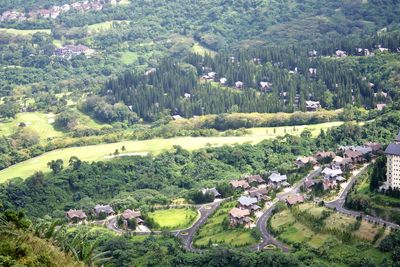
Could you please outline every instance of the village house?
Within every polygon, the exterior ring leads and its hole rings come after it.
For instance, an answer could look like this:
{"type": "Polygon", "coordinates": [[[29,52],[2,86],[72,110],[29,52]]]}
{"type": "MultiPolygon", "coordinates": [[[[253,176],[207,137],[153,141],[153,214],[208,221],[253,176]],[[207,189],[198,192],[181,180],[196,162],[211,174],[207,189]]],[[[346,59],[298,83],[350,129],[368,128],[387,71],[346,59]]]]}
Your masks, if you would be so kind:
{"type": "Polygon", "coordinates": [[[268,192],[266,188],[254,188],[254,187],[250,189],[249,188],[248,193],[251,198],[255,198],[259,201],[268,201],[272,199],[267,195],[268,193],[268,192]]]}
{"type": "Polygon", "coordinates": [[[127,209],[121,214],[124,224],[125,229],[128,225],[128,221],[134,219],[138,225],[140,225],[144,224],[144,220],[141,217],[141,213],[140,211],[136,211],[129,209],[127,209]]]}
{"type": "Polygon", "coordinates": [[[251,224],[254,221],[249,217],[250,215],[250,211],[248,210],[244,210],[236,208],[234,208],[230,210],[229,214],[230,222],[230,226],[232,226],[243,225],[248,228],[251,224]]]}
{"type": "Polygon", "coordinates": [[[70,221],[76,221],[74,222],[82,221],[86,220],[87,216],[86,215],[82,210],[77,210],[71,209],[67,212],[66,213],[66,218],[70,221]]]}
{"type": "Polygon", "coordinates": [[[258,202],[258,199],[256,198],[245,196],[241,196],[238,200],[238,204],[240,209],[246,209],[251,211],[252,212],[256,211],[261,209],[261,207],[255,204],[258,202]]]}
{"type": "Polygon", "coordinates": [[[272,83],[266,82],[260,82],[260,87],[261,91],[268,92],[270,92],[272,88],[272,83]]]}
{"type": "Polygon", "coordinates": [[[230,182],[230,184],[233,188],[237,189],[239,188],[243,189],[247,189],[251,187],[250,186],[246,180],[234,180],[230,182]]]}
{"type": "Polygon", "coordinates": [[[308,164],[309,164],[313,167],[318,166],[318,161],[313,157],[298,157],[295,162],[294,164],[299,168],[306,166],[308,164]]]}
{"type": "Polygon", "coordinates": [[[332,160],[331,167],[333,169],[340,169],[344,170],[346,167],[347,166],[352,167],[350,166],[352,162],[351,159],[340,157],[341,156],[337,156],[332,160]]]}
{"type": "Polygon", "coordinates": [[[180,120],[184,118],[179,115],[173,115],[172,118],[174,120],[180,120]]]}
{"type": "Polygon", "coordinates": [[[379,104],[376,104],[376,109],[380,111],[384,110],[384,109],[387,105],[383,103],[379,104]]]}
{"type": "Polygon", "coordinates": [[[304,196],[302,195],[297,195],[293,196],[289,196],[286,200],[286,202],[288,206],[292,206],[300,203],[304,203],[304,196]]]}
{"type": "Polygon", "coordinates": [[[214,198],[220,198],[221,196],[221,195],[217,190],[216,188],[204,188],[206,189],[202,189],[202,193],[203,195],[208,194],[210,194],[214,196],[214,198]]]}
{"type": "Polygon", "coordinates": [[[374,142],[367,142],[365,145],[366,147],[370,147],[372,149],[372,153],[376,154],[382,152],[383,152],[383,146],[381,144],[374,142]]]}
{"type": "Polygon", "coordinates": [[[374,150],[370,147],[364,146],[356,146],[354,149],[354,151],[358,151],[358,152],[362,153],[362,154],[364,157],[368,155],[371,155],[373,151],[374,150]]]}
{"type": "Polygon", "coordinates": [[[90,49],[86,46],[80,44],[78,45],[67,45],[63,47],[57,48],[54,51],[54,55],[64,57],[68,57],[75,56],[87,53],[89,50],[90,49]]]}
{"type": "Polygon", "coordinates": [[[110,205],[97,205],[94,207],[94,211],[97,216],[102,215],[100,214],[105,214],[107,216],[111,216],[115,214],[114,210],[113,209],[110,205]]]}
{"type": "Polygon", "coordinates": [[[242,89],[244,85],[244,83],[240,81],[236,81],[238,82],[235,82],[235,85],[236,89],[242,89]]]}
{"type": "Polygon", "coordinates": [[[334,180],[335,180],[335,178],[343,174],[342,170],[340,169],[332,169],[327,167],[322,171],[322,175],[323,174],[325,179],[334,180]]]}
{"type": "Polygon", "coordinates": [[[344,158],[348,158],[351,159],[353,164],[357,164],[365,162],[365,159],[362,152],[349,149],[350,150],[346,150],[343,154],[344,158]]]}
{"type": "Polygon", "coordinates": [[[221,85],[225,85],[227,83],[227,79],[223,77],[221,78],[220,79],[220,83],[221,85]]]}
{"type": "Polygon", "coordinates": [[[145,72],[146,77],[147,76],[148,76],[152,74],[155,74],[156,72],[156,68],[152,68],[148,70],[145,72]]]}
{"type": "Polygon", "coordinates": [[[328,151],[327,152],[323,151],[318,151],[314,156],[318,161],[322,161],[328,159],[333,159],[337,156],[336,155],[334,152],[328,151]]]}
{"type": "Polygon", "coordinates": [[[209,72],[201,77],[205,80],[213,80],[215,78],[216,74],[215,72],[209,72]]]}
{"type": "Polygon", "coordinates": [[[374,97],[377,98],[387,98],[388,94],[388,93],[382,91],[380,92],[374,93],[374,97]]]}
{"type": "Polygon", "coordinates": [[[336,57],[338,58],[342,58],[347,56],[347,52],[346,51],[338,50],[335,52],[336,57]]]}
{"type": "Polygon", "coordinates": [[[306,107],[307,111],[312,111],[314,112],[321,108],[321,105],[319,101],[306,101],[305,104],[306,102],[306,107]]]}
{"type": "Polygon", "coordinates": [[[315,184],[316,184],[316,181],[312,179],[306,178],[303,184],[303,187],[305,191],[310,191],[315,184]]]}
{"type": "Polygon", "coordinates": [[[311,50],[313,51],[309,51],[309,56],[312,57],[316,57],[318,54],[319,53],[315,50],[311,50]]]}
{"type": "Polygon", "coordinates": [[[252,176],[248,176],[245,178],[250,185],[255,185],[264,184],[265,182],[263,178],[259,175],[250,175],[252,176]]]}
{"type": "Polygon", "coordinates": [[[329,190],[333,190],[337,188],[337,184],[336,180],[334,180],[324,179],[323,182],[323,190],[325,191],[329,190]]]}
{"type": "Polygon", "coordinates": [[[269,185],[275,188],[279,188],[283,186],[284,187],[290,186],[291,185],[287,183],[287,176],[285,175],[281,175],[280,173],[274,172],[268,177],[269,183],[269,185]]]}

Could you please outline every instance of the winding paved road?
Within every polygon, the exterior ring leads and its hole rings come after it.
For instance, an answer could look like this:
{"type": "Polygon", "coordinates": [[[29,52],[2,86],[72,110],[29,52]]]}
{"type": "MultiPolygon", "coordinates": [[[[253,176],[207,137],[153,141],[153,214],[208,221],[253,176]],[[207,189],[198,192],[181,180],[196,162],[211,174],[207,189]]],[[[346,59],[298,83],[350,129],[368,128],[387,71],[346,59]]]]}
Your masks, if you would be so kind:
{"type": "Polygon", "coordinates": [[[338,198],[334,200],[329,202],[325,202],[325,206],[329,208],[333,209],[340,213],[351,216],[355,217],[362,216],[364,220],[370,222],[379,224],[394,229],[400,229],[399,225],[382,219],[378,217],[367,215],[362,212],[351,210],[346,209],[344,206],[346,198],[350,191],[353,185],[356,181],[368,168],[369,164],[366,164],[357,174],[353,176],[343,191],[339,194],[338,198]]]}

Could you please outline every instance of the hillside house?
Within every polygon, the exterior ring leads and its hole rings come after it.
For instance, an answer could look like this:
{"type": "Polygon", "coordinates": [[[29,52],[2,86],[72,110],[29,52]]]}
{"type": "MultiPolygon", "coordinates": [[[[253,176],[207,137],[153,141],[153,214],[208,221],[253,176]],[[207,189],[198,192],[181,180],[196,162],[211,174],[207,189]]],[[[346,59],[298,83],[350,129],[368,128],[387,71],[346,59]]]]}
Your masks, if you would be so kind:
{"type": "Polygon", "coordinates": [[[266,82],[260,82],[260,90],[266,92],[270,92],[272,88],[272,83],[266,82]]]}
{"type": "Polygon", "coordinates": [[[359,151],[350,150],[346,150],[343,154],[344,158],[350,158],[353,164],[357,164],[365,162],[365,159],[363,153],[359,151]]]}
{"type": "Polygon", "coordinates": [[[305,191],[310,191],[314,186],[316,183],[316,181],[312,179],[307,178],[307,180],[306,178],[303,184],[303,187],[305,191]]]}
{"type": "Polygon", "coordinates": [[[227,79],[223,77],[221,78],[220,79],[220,83],[221,85],[225,85],[227,83],[227,79]]]}
{"type": "Polygon", "coordinates": [[[343,58],[347,56],[347,52],[346,51],[338,50],[335,52],[335,56],[338,58],[343,58]]]}
{"type": "Polygon", "coordinates": [[[250,185],[256,185],[265,184],[265,182],[263,178],[259,175],[250,175],[252,176],[248,176],[245,178],[250,185]]]}
{"type": "Polygon", "coordinates": [[[288,206],[292,206],[297,204],[304,203],[304,196],[302,195],[297,195],[293,196],[289,196],[286,200],[286,202],[288,206]]]}
{"type": "Polygon", "coordinates": [[[351,159],[345,158],[338,156],[337,156],[332,160],[331,167],[333,169],[341,169],[343,170],[347,167],[345,166],[350,166],[352,162],[351,159]]]}
{"type": "Polygon", "coordinates": [[[234,208],[230,210],[229,215],[230,222],[230,226],[244,225],[245,227],[249,228],[251,224],[254,221],[249,217],[250,215],[250,211],[248,210],[244,210],[236,208],[234,208]]]}
{"type": "Polygon", "coordinates": [[[335,178],[343,174],[342,170],[340,169],[332,169],[327,167],[322,171],[322,175],[323,174],[325,179],[334,180],[335,180],[335,178]]]}
{"type": "Polygon", "coordinates": [[[309,73],[310,77],[316,77],[317,73],[317,69],[315,68],[309,68],[309,73]]]}
{"type": "Polygon", "coordinates": [[[319,101],[306,101],[306,107],[307,111],[311,111],[314,112],[320,109],[321,107],[321,105],[319,101]]]}
{"type": "Polygon", "coordinates": [[[132,209],[127,209],[121,215],[124,222],[124,227],[127,227],[128,223],[128,220],[136,219],[135,220],[138,225],[140,225],[144,224],[144,220],[140,217],[142,216],[140,211],[130,210],[132,209]]]}
{"type": "Polygon", "coordinates": [[[202,193],[203,195],[208,194],[210,194],[214,196],[214,198],[220,198],[221,196],[221,195],[217,190],[216,188],[204,188],[206,189],[202,189],[202,193]]]}
{"type": "Polygon", "coordinates": [[[237,189],[240,188],[245,190],[246,189],[250,188],[250,186],[246,180],[234,180],[230,182],[230,184],[233,188],[237,189]]]}
{"type": "Polygon", "coordinates": [[[242,89],[244,85],[244,83],[240,81],[236,81],[238,82],[235,82],[235,85],[236,89],[242,89]]]}
{"type": "Polygon", "coordinates": [[[261,209],[262,208],[255,204],[258,202],[257,198],[250,197],[246,196],[241,196],[238,200],[238,205],[240,209],[245,209],[250,211],[253,212],[261,209]]]}
{"type": "Polygon", "coordinates": [[[54,55],[64,57],[68,57],[75,56],[83,54],[86,54],[89,50],[90,49],[86,46],[82,45],[78,44],[80,45],[67,45],[63,47],[57,48],[54,51],[54,55]]]}
{"type": "Polygon", "coordinates": [[[333,152],[329,151],[325,152],[327,151],[319,151],[315,153],[314,157],[319,161],[323,161],[329,159],[334,159],[336,156],[337,155],[333,152]]]}
{"type": "Polygon", "coordinates": [[[268,192],[266,188],[252,188],[248,190],[248,193],[251,198],[255,198],[259,201],[269,201],[271,199],[268,195],[268,192]]]}
{"type": "Polygon", "coordinates": [[[306,166],[308,164],[310,164],[312,167],[317,166],[318,166],[318,161],[313,157],[298,157],[295,162],[294,164],[299,168],[306,166]]]}
{"type": "Polygon", "coordinates": [[[110,205],[97,205],[94,207],[94,211],[97,216],[103,214],[105,214],[107,216],[111,216],[115,214],[115,213],[113,209],[110,205]]]}
{"type": "Polygon", "coordinates": [[[281,175],[280,173],[274,172],[268,177],[269,183],[269,185],[275,188],[279,188],[283,186],[284,187],[290,186],[291,185],[287,183],[287,176],[285,175],[281,175]]]}
{"type": "Polygon", "coordinates": [[[77,210],[71,209],[65,214],[67,219],[70,221],[79,222],[77,221],[82,221],[86,220],[87,217],[84,211],[80,210],[77,210]]]}
{"type": "Polygon", "coordinates": [[[379,104],[376,104],[376,109],[380,111],[384,110],[384,109],[387,105],[383,103],[379,104]]]}
{"type": "Polygon", "coordinates": [[[364,145],[367,147],[370,147],[372,149],[372,153],[376,154],[382,152],[383,152],[383,146],[381,144],[373,142],[368,142],[364,145]]]}

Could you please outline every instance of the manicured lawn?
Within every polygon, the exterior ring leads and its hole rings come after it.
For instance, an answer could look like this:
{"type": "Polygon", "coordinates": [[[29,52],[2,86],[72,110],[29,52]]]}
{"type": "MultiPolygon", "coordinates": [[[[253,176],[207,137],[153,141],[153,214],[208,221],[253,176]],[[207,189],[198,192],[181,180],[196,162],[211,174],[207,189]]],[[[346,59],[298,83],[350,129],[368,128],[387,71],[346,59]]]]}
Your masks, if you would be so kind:
{"type": "Polygon", "coordinates": [[[0,122],[0,135],[10,136],[18,127],[18,124],[22,122],[26,123],[27,127],[32,129],[36,131],[36,132],[40,134],[42,140],[49,138],[59,137],[63,135],[63,133],[54,129],[52,122],[54,118],[54,114],[45,114],[37,112],[32,113],[18,113],[16,119],[8,120],[4,122],[0,122]]]}
{"type": "Polygon", "coordinates": [[[227,202],[222,205],[216,212],[216,213],[209,217],[206,223],[200,228],[195,239],[194,245],[197,247],[207,247],[211,244],[219,244],[223,243],[238,247],[244,246],[256,243],[257,241],[251,234],[251,230],[247,229],[239,228],[224,228],[223,223],[228,217],[229,212],[236,204],[236,202],[227,202]]]}
{"type": "Polygon", "coordinates": [[[194,210],[184,208],[186,209],[173,209],[161,210],[157,210],[148,214],[150,218],[154,219],[155,222],[159,225],[161,229],[165,228],[172,229],[183,229],[191,226],[194,222],[198,216],[198,212],[194,210]]]}
{"type": "Polygon", "coordinates": [[[138,57],[138,54],[134,52],[127,51],[122,53],[121,54],[121,60],[123,64],[128,65],[133,63],[137,61],[138,57]]]}
{"type": "Polygon", "coordinates": [[[278,213],[274,215],[271,219],[271,227],[274,229],[279,229],[280,227],[284,227],[291,224],[295,221],[295,218],[294,218],[289,210],[285,210],[283,211],[278,213]]]}
{"type": "MultiPolygon", "coordinates": [[[[109,144],[103,144],[81,147],[76,147],[61,149],[49,152],[37,157],[20,163],[0,171],[0,183],[12,178],[17,177],[25,178],[31,175],[36,171],[49,172],[47,164],[50,160],[61,159],[67,163],[71,156],[76,156],[82,160],[87,161],[96,161],[103,160],[117,149],[121,149],[123,145],[128,150],[124,153],[137,153],[144,154],[149,153],[158,154],[161,152],[172,149],[173,145],[179,145],[188,150],[195,150],[209,146],[217,146],[238,144],[249,143],[256,144],[265,139],[271,139],[284,134],[284,129],[289,127],[284,127],[268,128],[265,127],[261,128],[250,128],[251,134],[244,136],[232,137],[234,136],[222,137],[179,137],[167,139],[156,139],[140,141],[127,141],[109,144]]],[[[297,130],[293,134],[299,135],[303,129],[308,128],[313,129],[313,134],[316,135],[320,132],[320,129],[327,129],[343,123],[337,122],[333,123],[326,123],[308,126],[295,126],[297,130]]],[[[287,128],[286,132],[290,133],[287,128]]]]}
{"type": "Polygon", "coordinates": [[[8,28],[0,28],[0,32],[3,31],[4,31],[11,34],[20,35],[32,35],[39,32],[44,33],[51,34],[51,30],[49,29],[43,29],[27,30],[23,30],[8,28]]]}

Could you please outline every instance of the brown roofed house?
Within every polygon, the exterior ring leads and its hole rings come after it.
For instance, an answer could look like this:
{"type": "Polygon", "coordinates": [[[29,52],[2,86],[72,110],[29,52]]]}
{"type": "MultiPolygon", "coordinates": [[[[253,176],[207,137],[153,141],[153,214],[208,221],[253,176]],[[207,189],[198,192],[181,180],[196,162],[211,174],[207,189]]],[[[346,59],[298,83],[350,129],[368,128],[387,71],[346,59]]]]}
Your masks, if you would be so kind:
{"type": "Polygon", "coordinates": [[[231,186],[236,189],[239,188],[246,189],[250,188],[250,186],[246,180],[234,180],[230,182],[231,186]]]}
{"type": "Polygon", "coordinates": [[[143,224],[144,222],[141,218],[141,213],[140,211],[130,210],[132,209],[127,209],[121,215],[124,221],[124,225],[126,224],[128,220],[135,219],[138,225],[139,224],[143,224]]]}
{"type": "Polygon", "coordinates": [[[75,210],[71,209],[67,212],[66,213],[66,218],[70,221],[82,221],[86,219],[87,218],[86,213],[81,210],[75,210]]]}
{"type": "Polygon", "coordinates": [[[320,160],[328,158],[332,158],[332,159],[336,157],[336,154],[334,152],[328,151],[327,152],[323,151],[319,151],[315,154],[315,158],[317,158],[317,160],[320,160]]]}
{"type": "Polygon", "coordinates": [[[250,211],[246,209],[232,208],[229,213],[230,222],[230,226],[244,225],[245,227],[249,227],[251,223],[253,220],[249,217],[250,215],[250,211]]]}
{"type": "Polygon", "coordinates": [[[353,163],[363,163],[365,160],[363,156],[363,153],[359,151],[347,150],[343,153],[344,158],[348,158],[352,160],[353,163]]]}
{"type": "Polygon", "coordinates": [[[265,183],[264,179],[259,175],[253,175],[251,176],[247,176],[246,179],[247,180],[249,184],[261,184],[265,183]]]}
{"type": "Polygon", "coordinates": [[[251,188],[248,192],[250,197],[255,198],[259,201],[263,200],[266,201],[270,200],[270,197],[268,196],[268,192],[266,188],[251,188]]]}
{"type": "Polygon", "coordinates": [[[286,200],[288,206],[292,206],[297,204],[305,202],[304,201],[304,196],[302,195],[298,195],[294,196],[289,196],[286,200]]]}
{"type": "Polygon", "coordinates": [[[300,167],[304,167],[305,165],[310,164],[311,166],[315,166],[318,165],[316,158],[312,157],[298,157],[295,162],[295,165],[300,168],[300,167]]]}

